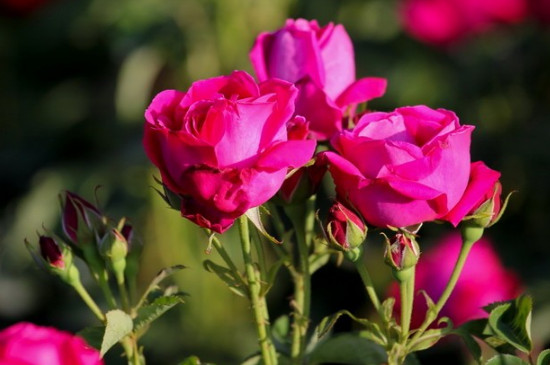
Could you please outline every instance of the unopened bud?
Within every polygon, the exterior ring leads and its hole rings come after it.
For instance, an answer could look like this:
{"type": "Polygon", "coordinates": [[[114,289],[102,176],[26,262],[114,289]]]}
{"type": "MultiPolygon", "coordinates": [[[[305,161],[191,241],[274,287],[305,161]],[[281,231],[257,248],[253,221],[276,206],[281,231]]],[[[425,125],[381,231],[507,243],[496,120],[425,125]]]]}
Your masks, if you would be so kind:
{"type": "Polygon", "coordinates": [[[385,261],[395,272],[404,271],[416,265],[420,255],[420,249],[413,235],[402,233],[397,233],[392,241],[384,234],[386,244],[385,261]]]}
{"type": "Polygon", "coordinates": [[[46,235],[39,235],[39,256],[36,252],[36,249],[25,239],[25,243],[33,256],[38,263],[46,267],[51,272],[69,284],[73,285],[80,282],[80,275],[78,269],[74,264],[73,259],[73,255],[70,247],[64,243],[46,235]]]}
{"type": "Polygon", "coordinates": [[[124,274],[126,267],[126,257],[128,253],[128,242],[121,230],[123,230],[123,223],[120,231],[118,228],[112,228],[101,243],[101,253],[109,263],[118,281],[123,280],[124,274]]]}
{"type": "Polygon", "coordinates": [[[94,244],[97,237],[101,238],[105,232],[105,226],[104,219],[99,209],[78,195],[66,190],[64,197],[61,197],[61,202],[63,214],[62,217],[62,227],[66,236],[74,245],[79,246],[94,244]]]}
{"type": "Polygon", "coordinates": [[[345,251],[359,247],[365,240],[367,233],[367,227],[361,218],[355,213],[337,201],[330,209],[329,212],[327,228],[328,237],[332,243],[340,247],[345,251]]]}

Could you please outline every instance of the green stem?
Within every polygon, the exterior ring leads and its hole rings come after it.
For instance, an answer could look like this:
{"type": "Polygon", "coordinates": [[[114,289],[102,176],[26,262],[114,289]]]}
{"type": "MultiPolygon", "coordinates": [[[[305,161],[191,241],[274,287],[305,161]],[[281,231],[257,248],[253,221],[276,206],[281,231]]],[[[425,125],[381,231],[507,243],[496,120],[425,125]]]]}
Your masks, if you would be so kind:
{"type": "Polygon", "coordinates": [[[384,317],[381,312],[381,306],[380,301],[376,292],[371,278],[369,274],[363,259],[360,258],[354,262],[356,268],[362,280],[368,295],[376,311],[378,312],[381,319],[384,320],[384,317]]]}
{"type": "Polygon", "coordinates": [[[449,298],[453,291],[459,278],[469,253],[475,242],[480,239],[483,233],[483,228],[479,227],[465,225],[467,226],[462,227],[462,244],[458,258],[448,282],[433,310],[427,310],[426,318],[419,329],[412,338],[411,343],[420,338],[425,331],[429,326],[437,317],[449,298]]]}
{"type": "Polygon", "coordinates": [[[85,303],[99,320],[104,323],[105,321],[105,317],[103,313],[96,303],[84,287],[80,282],[76,282],[72,283],[73,287],[80,296],[85,303]]]}
{"type": "Polygon", "coordinates": [[[117,308],[117,303],[108,283],[108,278],[107,273],[104,269],[103,272],[99,273],[95,276],[98,284],[106,300],[109,307],[109,308],[113,309],[117,308]]]}
{"type": "Polygon", "coordinates": [[[123,308],[127,313],[130,313],[130,305],[128,293],[125,284],[124,275],[117,275],[117,284],[119,289],[119,293],[120,295],[123,308]]]}
{"type": "Polygon", "coordinates": [[[254,315],[263,364],[266,365],[277,365],[277,359],[274,347],[269,336],[269,319],[265,297],[260,295],[261,287],[256,274],[252,257],[251,246],[248,224],[248,218],[242,215],[239,219],[239,227],[244,264],[248,287],[249,295],[254,315]]]}
{"type": "Polygon", "coordinates": [[[309,265],[309,245],[312,240],[313,229],[315,221],[314,211],[315,195],[308,199],[304,205],[296,205],[287,207],[286,211],[294,226],[296,236],[297,250],[297,266],[294,272],[293,277],[295,289],[294,292],[294,319],[291,348],[291,355],[292,363],[297,365],[302,363],[303,359],[309,322],[311,299],[311,277],[309,265]]]}
{"type": "Polygon", "coordinates": [[[414,298],[415,266],[405,270],[411,270],[399,284],[400,286],[401,304],[401,317],[402,339],[403,341],[408,338],[410,327],[414,298]]]}

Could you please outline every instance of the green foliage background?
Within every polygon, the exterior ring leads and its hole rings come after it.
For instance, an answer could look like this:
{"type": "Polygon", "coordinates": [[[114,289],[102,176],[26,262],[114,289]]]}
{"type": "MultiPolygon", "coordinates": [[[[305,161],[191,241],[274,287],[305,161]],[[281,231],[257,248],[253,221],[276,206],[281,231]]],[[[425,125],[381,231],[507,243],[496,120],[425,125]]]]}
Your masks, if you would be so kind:
{"type": "MultiPolygon", "coordinates": [[[[255,350],[255,339],[246,301],[230,293],[218,279],[202,269],[206,245],[206,236],[168,207],[153,190],[155,171],[144,155],[141,143],[144,110],[155,93],[166,88],[186,89],[192,81],[242,69],[252,72],[247,55],[258,32],[278,29],[288,16],[316,19],[323,25],[330,21],[344,23],[356,46],[357,77],[378,76],[389,79],[388,93],[368,107],[386,111],[402,105],[423,104],[455,110],[463,123],[475,125],[472,157],[502,172],[504,190],[518,189],[503,220],[489,231],[505,264],[518,272],[535,300],[534,336],[542,344],[550,340],[550,291],[550,247],[547,230],[550,219],[550,112],[550,28],[530,19],[518,26],[501,28],[447,49],[431,48],[408,37],[400,27],[395,10],[397,1],[393,0],[52,0],[28,15],[0,13],[0,328],[23,319],[75,331],[95,322],[74,293],[57,280],[38,270],[23,247],[23,238],[34,239],[41,228],[58,229],[60,213],[56,195],[65,188],[93,201],[95,186],[101,207],[112,216],[128,216],[144,245],[142,281],[143,285],[162,267],[180,263],[190,267],[175,277],[180,288],[192,295],[185,304],[154,325],[143,341],[151,364],[172,364],[192,354],[219,364],[234,364],[255,350]]],[[[367,312],[361,286],[351,270],[331,264],[314,278],[314,318],[342,308],[367,312]]],[[[369,264],[381,291],[389,279],[389,272],[381,263],[381,240],[375,237],[370,244],[369,264]]],[[[287,278],[283,275],[269,297],[275,315],[288,311],[289,290],[287,278]]],[[[425,242],[433,241],[443,228],[427,229],[425,242]]],[[[121,363],[116,349],[108,358],[109,364],[121,363]]],[[[231,238],[234,233],[229,231],[227,248],[232,250],[231,238]]]]}

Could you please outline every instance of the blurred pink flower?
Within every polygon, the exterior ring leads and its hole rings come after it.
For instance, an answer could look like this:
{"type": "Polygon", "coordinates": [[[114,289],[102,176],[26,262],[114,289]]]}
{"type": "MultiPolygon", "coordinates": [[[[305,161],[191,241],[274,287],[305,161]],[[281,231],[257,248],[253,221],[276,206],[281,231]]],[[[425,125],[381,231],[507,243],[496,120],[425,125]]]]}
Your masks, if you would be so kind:
{"type": "MultiPolygon", "coordinates": [[[[473,246],[454,291],[440,313],[440,317],[445,316],[449,317],[456,326],[472,319],[487,317],[487,313],[481,307],[493,302],[513,299],[521,293],[522,287],[518,276],[503,266],[489,239],[483,238],[473,246]]],[[[446,236],[431,249],[422,254],[416,267],[415,298],[411,327],[416,328],[423,322],[427,308],[426,303],[422,295],[417,294],[419,290],[425,290],[434,302],[438,300],[446,285],[458,256],[461,245],[460,233],[456,232],[446,236]]],[[[388,295],[396,297],[395,311],[400,312],[399,289],[395,281],[389,288],[388,295]]]]}
{"type": "Polygon", "coordinates": [[[103,364],[98,351],[87,345],[85,341],[81,338],[72,334],[49,327],[43,327],[35,325],[31,323],[21,322],[5,329],[0,332],[0,365],[99,365],[103,364]]]}
{"type": "Polygon", "coordinates": [[[423,42],[436,45],[446,45],[463,39],[473,34],[484,32],[498,24],[513,24],[521,22],[526,17],[528,8],[526,0],[404,0],[400,8],[400,14],[404,28],[413,37],[423,42]]]}

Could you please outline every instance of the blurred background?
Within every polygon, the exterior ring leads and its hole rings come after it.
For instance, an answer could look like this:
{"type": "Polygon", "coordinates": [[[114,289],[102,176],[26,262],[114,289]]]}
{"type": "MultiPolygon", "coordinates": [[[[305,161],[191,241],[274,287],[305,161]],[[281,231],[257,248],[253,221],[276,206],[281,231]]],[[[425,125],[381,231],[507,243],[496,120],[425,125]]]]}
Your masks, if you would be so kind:
{"type": "MultiPolygon", "coordinates": [[[[181,289],[191,294],[186,303],[165,315],[143,339],[149,364],[173,364],[191,354],[217,364],[236,364],[255,349],[255,337],[245,300],[230,293],[218,279],[201,267],[207,257],[205,236],[166,205],[153,189],[156,172],[142,150],[143,112],[156,92],[169,88],[186,89],[192,81],[242,69],[252,72],[247,55],[258,32],[279,29],[287,17],[317,19],[322,26],[331,21],[344,24],[355,45],[358,77],[377,76],[389,79],[387,95],[368,104],[370,109],[391,110],[397,106],[420,104],[454,110],[464,124],[474,124],[472,160],[483,160],[491,167],[501,171],[504,191],[517,190],[502,221],[487,231],[504,265],[517,273],[535,302],[533,334],[541,347],[550,341],[550,242],[547,230],[550,217],[550,3],[533,0],[510,20],[501,19],[472,31],[463,30],[448,37],[428,37],[437,30],[415,31],[414,24],[428,24],[420,18],[404,24],[401,18],[408,11],[399,0],[0,0],[0,329],[22,319],[75,332],[95,322],[77,296],[63,284],[35,266],[23,244],[24,237],[35,242],[37,229],[59,230],[58,194],[66,188],[93,202],[97,185],[99,205],[110,217],[128,216],[144,246],[140,281],[144,286],[161,267],[180,263],[189,267],[174,278],[181,289]]],[[[314,275],[314,321],[343,307],[362,315],[369,312],[358,276],[349,268],[331,263],[314,275]]],[[[369,242],[369,267],[381,293],[391,278],[382,261],[382,240],[374,236],[369,242]]],[[[287,311],[291,289],[283,273],[269,297],[274,317],[287,311]]],[[[427,249],[447,227],[425,227],[421,243],[427,249]]],[[[114,349],[108,357],[108,364],[123,363],[114,349]]],[[[453,355],[453,363],[465,363],[465,359],[453,355]]]]}

